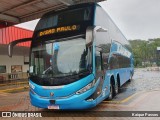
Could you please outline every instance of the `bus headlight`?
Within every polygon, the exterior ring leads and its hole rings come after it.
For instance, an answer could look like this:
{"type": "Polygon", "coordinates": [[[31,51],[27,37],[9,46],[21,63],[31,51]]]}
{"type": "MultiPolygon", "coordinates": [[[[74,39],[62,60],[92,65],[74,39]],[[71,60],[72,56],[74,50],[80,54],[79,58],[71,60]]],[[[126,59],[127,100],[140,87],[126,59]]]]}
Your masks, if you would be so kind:
{"type": "Polygon", "coordinates": [[[95,83],[95,80],[94,80],[86,86],[76,92],[76,94],[81,94],[85,92],[93,87],[95,83]]]}

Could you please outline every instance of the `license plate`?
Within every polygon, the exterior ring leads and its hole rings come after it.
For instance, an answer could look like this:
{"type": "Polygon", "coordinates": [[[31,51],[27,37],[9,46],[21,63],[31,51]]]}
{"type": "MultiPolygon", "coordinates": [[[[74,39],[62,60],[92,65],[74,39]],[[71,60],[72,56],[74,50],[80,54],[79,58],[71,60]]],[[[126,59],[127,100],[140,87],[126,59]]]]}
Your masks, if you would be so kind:
{"type": "Polygon", "coordinates": [[[48,106],[48,109],[59,109],[59,106],[57,105],[52,105],[48,106]]]}

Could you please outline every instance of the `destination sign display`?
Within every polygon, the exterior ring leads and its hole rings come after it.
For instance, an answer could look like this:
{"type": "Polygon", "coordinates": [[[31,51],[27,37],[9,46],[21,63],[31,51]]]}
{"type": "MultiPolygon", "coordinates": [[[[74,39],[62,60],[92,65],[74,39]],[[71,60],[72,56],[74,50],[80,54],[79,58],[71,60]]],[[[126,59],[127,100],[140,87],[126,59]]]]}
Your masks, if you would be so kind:
{"type": "Polygon", "coordinates": [[[80,29],[80,25],[72,25],[68,26],[65,26],[54,28],[49,29],[42,31],[41,30],[38,34],[39,37],[52,34],[63,32],[74,31],[79,30],[80,29]]]}

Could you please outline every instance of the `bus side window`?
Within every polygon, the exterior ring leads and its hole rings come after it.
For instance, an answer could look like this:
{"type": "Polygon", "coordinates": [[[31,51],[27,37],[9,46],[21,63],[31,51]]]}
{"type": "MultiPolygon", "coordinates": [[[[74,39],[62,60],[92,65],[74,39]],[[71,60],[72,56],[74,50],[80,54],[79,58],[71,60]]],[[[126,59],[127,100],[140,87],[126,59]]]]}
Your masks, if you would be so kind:
{"type": "Polygon", "coordinates": [[[112,55],[110,59],[109,64],[110,69],[115,69],[119,68],[119,65],[118,60],[116,56],[117,55],[112,55]]]}
{"type": "Polygon", "coordinates": [[[109,66],[108,63],[108,55],[102,54],[103,56],[103,66],[104,70],[107,70],[109,66]]]}

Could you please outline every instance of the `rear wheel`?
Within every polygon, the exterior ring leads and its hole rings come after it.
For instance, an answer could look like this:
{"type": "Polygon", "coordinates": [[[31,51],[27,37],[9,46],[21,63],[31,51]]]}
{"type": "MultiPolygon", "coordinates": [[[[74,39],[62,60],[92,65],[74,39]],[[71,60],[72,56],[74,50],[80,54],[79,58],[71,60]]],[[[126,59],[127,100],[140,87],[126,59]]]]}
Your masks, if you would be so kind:
{"type": "Polygon", "coordinates": [[[114,95],[117,95],[119,92],[118,82],[115,83],[114,91],[114,95]]]}
{"type": "Polygon", "coordinates": [[[112,100],[113,98],[113,86],[111,82],[110,84],[110,91],[109,95],[108,100],[112,100]]]}

